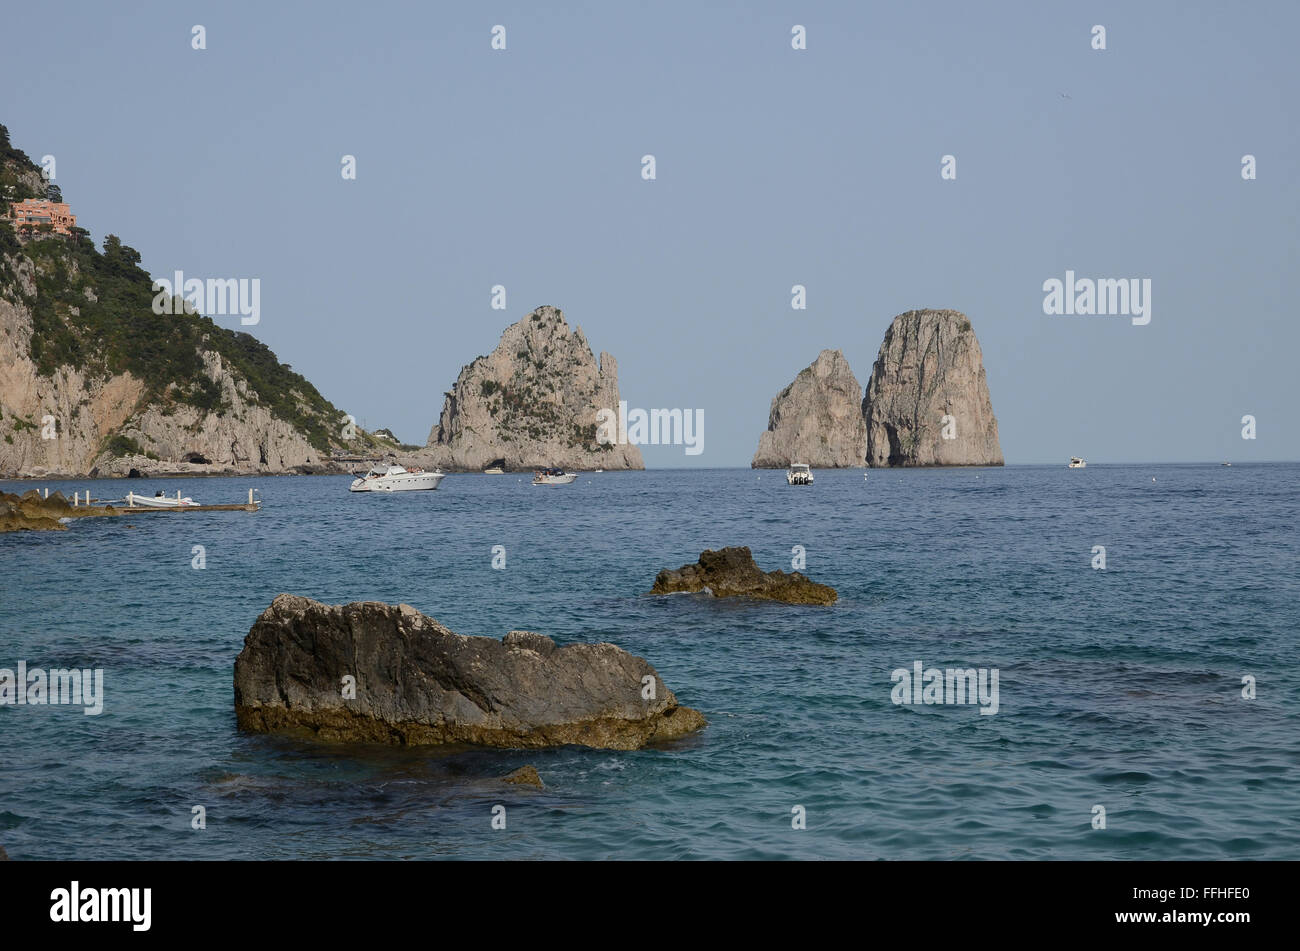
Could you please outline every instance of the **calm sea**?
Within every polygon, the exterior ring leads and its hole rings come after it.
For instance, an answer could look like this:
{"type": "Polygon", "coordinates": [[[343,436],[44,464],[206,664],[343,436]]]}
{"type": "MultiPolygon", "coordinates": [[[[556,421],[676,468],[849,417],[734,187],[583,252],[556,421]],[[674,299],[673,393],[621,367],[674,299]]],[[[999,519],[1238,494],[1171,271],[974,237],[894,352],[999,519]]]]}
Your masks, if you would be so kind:
{"type": "Polygon", "coordinates": [[[0,706],[0,843],[15,859],[444,858],[1296,858],[1300,853],[1300,465],[1024,467],[919,471],[820,471],[812,488],[787,487],[781,473],[728,470],[585,474],[572,487],[534,488],[522,476],[449,475],[438,491],[386,497],[348,494],[346,476],[49,483],[106,497],[161,488],[209,502],[239,502],[255,486],[265,503],[261,513],[157,514],[81,521],[67,532],[0,535],[0,666],[104,668],[105,711],[94,717],[75,707],[0,706]],[[337,748],[237,732],[232,707],[232,665],[253,620],[282,591],[325,600],[407,602],[461,633],[500,637],[510,629],[535,629],[563,642],[610,641],[651,661],[683,704],[703,710],[710,727],[673,747],[635,752],[337,748]],[[793,547],[804,546],[808,574],[841,592],[830,609],[646,594],[657,572],[724,545],[750,545],[761,567],[790,569],[793,547]],[[999,712],[982,716],[977,705],[894,705],[891,670],[923,666],[998,669],[999,712]],[[502,785],[495,779],[528,762],[541,772],[545,791],[502,785]],[[506,805],[506,829],[492,829],[492,806],[506,805]],[[206,830],[191,829],[193,806],[206,809],[206,830]],[[506,569],[491,568],[496,545],[506,548],[506,569]],[[1096,545],[1105,546],[1106,570],[1093,568],[1096,545]],[[1255,677],[1255,699],[1243,698],[1243,677],[1255,677]],[[207,567],[191,567],[201,544],[207,567]],[[807,828],[791,827],[800,806],[807,828]]]}

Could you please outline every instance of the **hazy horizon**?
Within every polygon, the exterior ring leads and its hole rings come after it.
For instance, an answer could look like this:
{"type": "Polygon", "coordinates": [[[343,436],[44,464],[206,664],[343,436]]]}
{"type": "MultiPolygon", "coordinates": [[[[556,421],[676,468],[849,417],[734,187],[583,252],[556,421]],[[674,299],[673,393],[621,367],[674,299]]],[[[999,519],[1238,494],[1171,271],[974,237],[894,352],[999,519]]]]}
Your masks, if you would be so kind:
{"type": "Polygon", "coordinates": [[[704,410],[704,453],[686,457],[681,447],[641,447],[648,468],[747,467],[776,394],[825,348],[842,350],[863,386],[891,319],[923,307],[960,309],[975,326],[1007,464],[1119,464],[1288,462],[1300,459],[1293,356],[1300,344],[1286,285],[1298,258],[1295,100],[1300,84],[1289,50],[1300,9],[1279,3],[1244,10],[1227,3],[1091,4],[1086,13],[1019,2],[990,11],[952,3],[874,10],[848,3],[610,6],[444,5],[436,9],[383,3],[337,9],[143,3],[125,11],[77,1],[54,8],[19,7],[5,16],[10,39],[51,36],[52,43],[11,42],[0,67],[5,95],[0,114],[16,149],[57,158],[56,184],[97,243],[116,233],[152,274],[261,279],[261,323],[217,317],[218,324],[253,333],[359,423],[423,446],[461,367],[495,347],[505,327],[546,303],[618,360],[621,396],[632,406],[704,410]],[[1044,314],[1044,281],[1078,277],[1151,280],[1151,320],[1044,314]],[[807,310],[790,309],[794,284],[807,287],[807,310]],[[1258,439],[1241,439],[1242,416],[1256,417],[1258,439]],[[940,178],[942,156],[956,156],[956,180],[940,178]],[[642,180],[642,155],[656,156],[656,180],[642,180]],[[791,49],[793,25],[806,26],[807,49],[791,49]],[[205,26],[206,50],[191,49],[192,25],[205,26]],[[1255,156],[1258,178],[1242,180],[1242,156],[1255,156]],[[495,24],[506,26],[507,49],[490,48],[495,24]],[[490,308],[493,286],[506,286],[507,308],[490,308]],[[1093,25],[1106,26],[1106,50],[1092,49],[1093,25]],[[356,180],[340,176],[343,156],[356,156],[356,180]]]}

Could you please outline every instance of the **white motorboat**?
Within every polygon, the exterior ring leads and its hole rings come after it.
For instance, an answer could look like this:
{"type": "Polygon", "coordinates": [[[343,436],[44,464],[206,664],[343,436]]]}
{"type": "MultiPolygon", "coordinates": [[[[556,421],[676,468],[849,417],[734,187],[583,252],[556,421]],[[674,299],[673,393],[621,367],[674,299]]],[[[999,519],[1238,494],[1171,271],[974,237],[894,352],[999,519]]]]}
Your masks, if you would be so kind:
{"type": "Polygon", "coordinates": [[[1086,467],[1086,462],[1080,457],[1071,457],[1068,467],[1072,469],[1086,467]]]}
{"type": "Polygon", "coordinates": [[[398,465],[377,464],[367,474],[354,480],[350,487],[351,492],[387,492],[425,490],[434,490],[446,474],[438,470],[428,471],[418,468],[408,469],[398,465]]]}
{"type": "Polygon", "coordinates": [[[814,483],[814,477],[809,465],[801,463],[791,463],[787,471],[786,477],[789,485],[810,485],[814,483]]]}
{"type": "Polygon", "coordinates": [[[535,471],[532,485],[565,485],[573,483],[579,476],[575,473],[569,473],[559,468],[549,468],[535,471]]]}
{"type": "Polygon", "coordinates": [[[151,497],[128,492],[126,499],[127,507],[176,508],[181,508],[199,506],[190,496],[182,498],[178,492],[175,498],[167,497],[160,491],[151,497]]]}
{"type": "Polygon", "coordinates": [[[483,474],[504,474],[504,468],[494,466],[483,470],[483,474]]]}

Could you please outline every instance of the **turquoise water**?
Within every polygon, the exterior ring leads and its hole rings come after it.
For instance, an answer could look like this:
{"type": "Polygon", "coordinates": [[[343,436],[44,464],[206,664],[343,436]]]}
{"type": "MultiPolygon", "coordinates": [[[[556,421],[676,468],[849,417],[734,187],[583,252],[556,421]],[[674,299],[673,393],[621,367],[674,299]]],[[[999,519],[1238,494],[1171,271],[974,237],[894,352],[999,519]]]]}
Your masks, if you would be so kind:
{"type": "Polygon", "coordinates": [[[265,503],[262,512],[138,516],[80,521],[67,532],[0,535],[0,667],[104,667],[106,701],[98,718],[68,706],[0,706],[0,844],[15,858],[1142,858],[1295,858],[1300,852],[1300,675],[1294,662],[1300,622],[1300,465],[887,470],[819,472],[813,488],[788,488],[781,473],[734,470],[585,474],[571,487],[534,489],[518,476],[449,475],[438,491],[388,497],[349,495],[345,476],[49,483],[106,497],[161,488],[208,502],[240,501],[256,485],[265,503]],[[253,621],[280,591],[327,600],[408,602],[461,633],[499,637],[512,628],[535,629],[564,642],[609,640],[651,661],[682,703],[705,712],[708,729],[669,748],[630,752],[338,748],[237,732],[232,709],[232,664],[253,621]],[[748,544],[763,568],[790,567],[792,546],[804,545],[809,576],[837,587],[842,599],[830,609],[645,595],[657,572],[727,544],[748,544]],[[999,669],[999,712],[987,716],[971,705],[894,705],[890,671],[914,664],[999,669]],[[494,779],[528,762],[541,772],[545,791],[499,785],[494,779]],[[1093,545],[1106,546],[1106,571],[1091,568],[1093,545]],[[493,545],[506,546],[506,570],[491,569],[493,545]],[[194,805],[206,808],[207,829],[190,829],[194,805]],[[1241,698],[1244,675],[1257,678],[1257,698],[1241,698]],[[491,828],[494,805],[506,806],[506,829],[491,828]],[[206,569],[192,569],[193,545],[205,546],[206,569]],[[804,806],[807,829],[792,829],[792,807],[804,806]],[[1094,805],[1106,808],[1106,829],[1092,829],[1094,805]]]}

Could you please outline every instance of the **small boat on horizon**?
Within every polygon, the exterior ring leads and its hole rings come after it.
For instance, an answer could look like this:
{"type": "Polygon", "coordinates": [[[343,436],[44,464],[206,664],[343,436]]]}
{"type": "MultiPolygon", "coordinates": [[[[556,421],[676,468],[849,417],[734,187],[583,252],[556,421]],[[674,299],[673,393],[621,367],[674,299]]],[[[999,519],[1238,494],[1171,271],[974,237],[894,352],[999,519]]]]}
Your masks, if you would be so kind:
{"type": "Polygon", "coordinates": [[[548,468],[535,471],[532,485],[565,485],[573,483],[578,477],[577,473],[569,473],[560,468],[548,468]]]}
{"type": "Polygon", "coordinates": [[[408,469],[399,465],[376,464],[369,472],[353,481],[348,490],[352,492],[387,492],[425,490],[434,490],[446,475],[439,470],[428,471],[418,468],[408,469]]]}
{"type": "Polygon", "coordinates": [[[1074,456],[1069,460],[1068,468],[1074,469],[1077,468],[1086,468],[1086,461],[1080,457],[1074,456]]]}
{"type": "Polygon", "coordinates": [[[814,483],[814,476],[811,470],[810,465],[801,463],[791,463],[786,474],[788,485],[810,485],[814,483]]]}
{"type": "Polygon", "coordinates": [[[504,474],[504,469],[500,467],[494,466],[483,470],[483,474],[504,474]]]}

